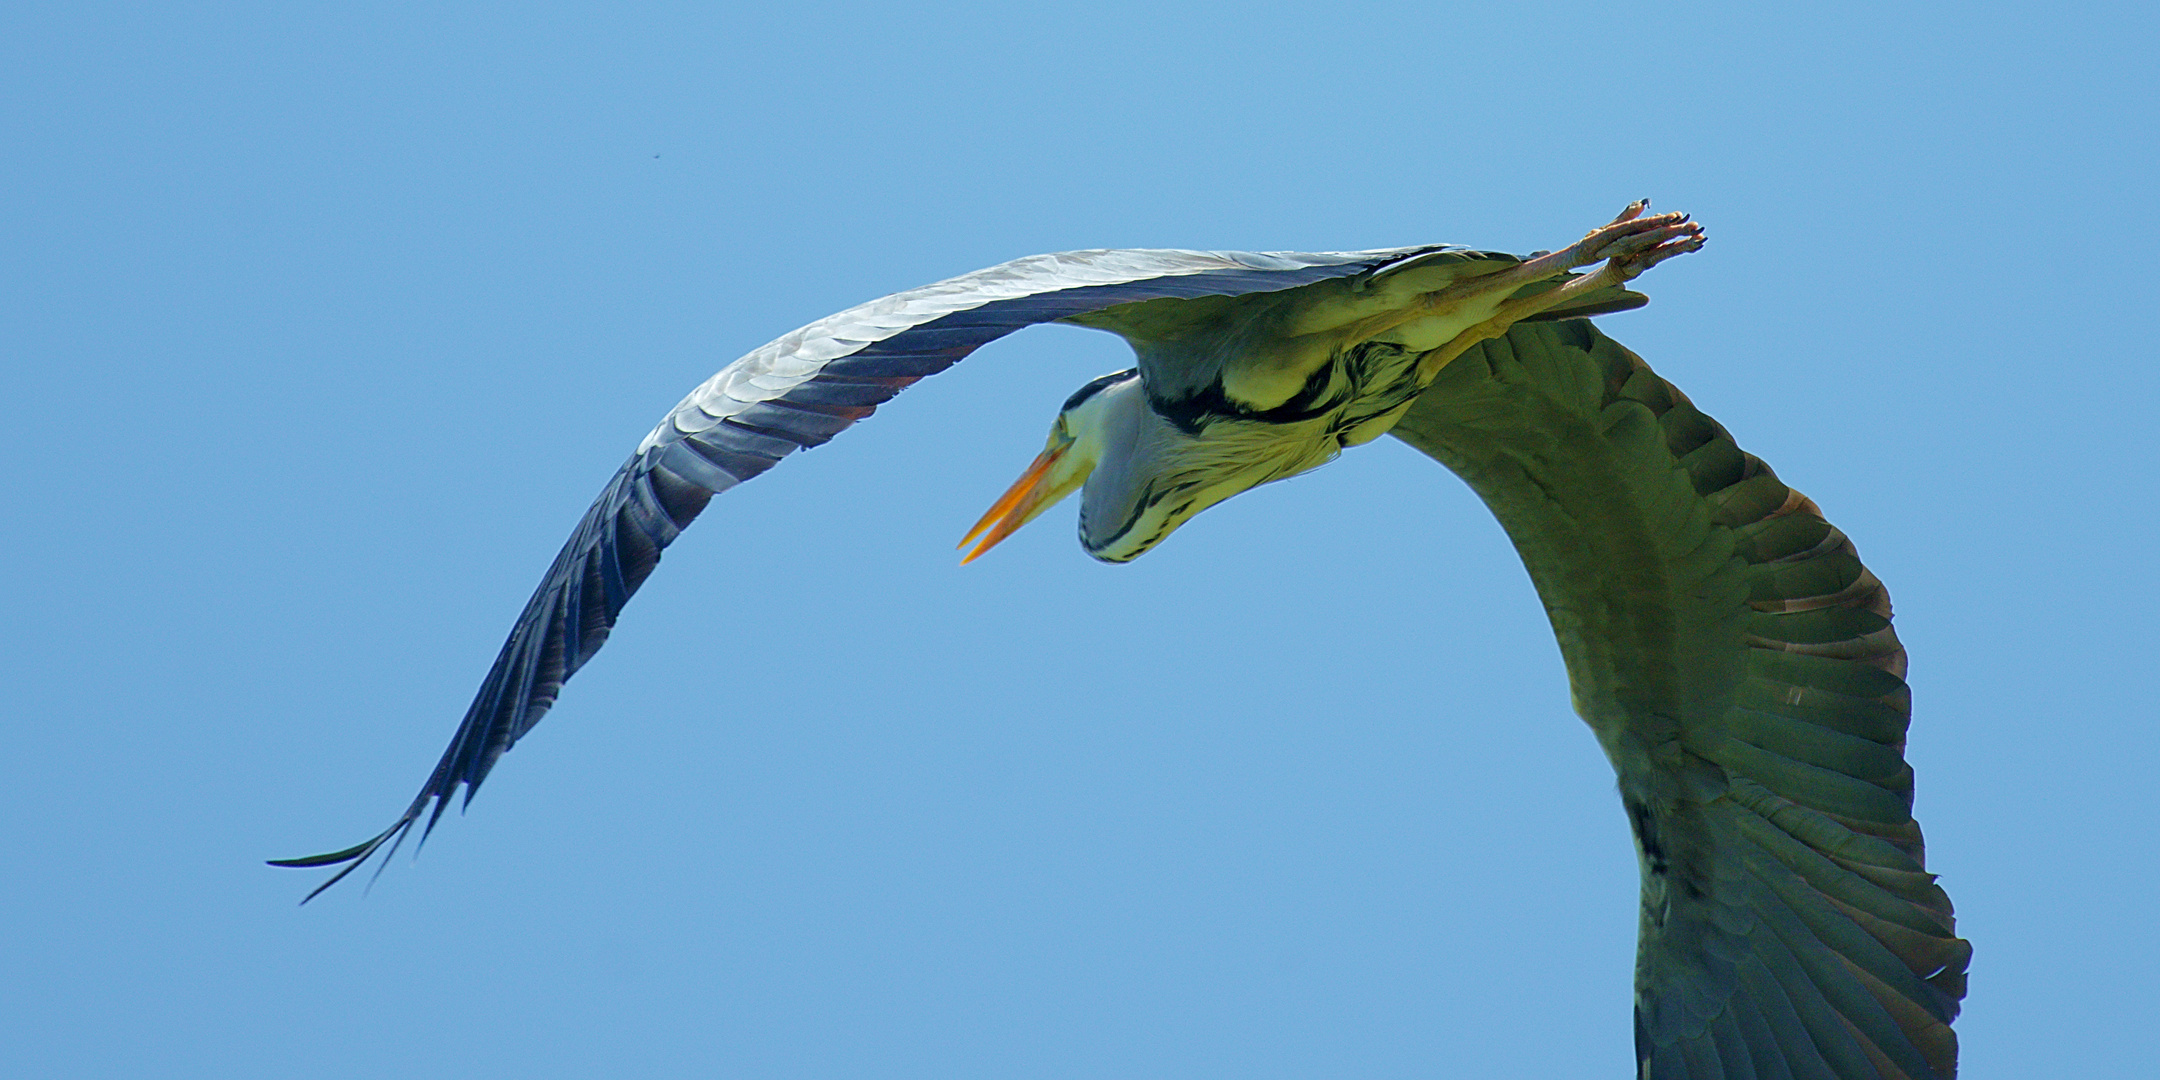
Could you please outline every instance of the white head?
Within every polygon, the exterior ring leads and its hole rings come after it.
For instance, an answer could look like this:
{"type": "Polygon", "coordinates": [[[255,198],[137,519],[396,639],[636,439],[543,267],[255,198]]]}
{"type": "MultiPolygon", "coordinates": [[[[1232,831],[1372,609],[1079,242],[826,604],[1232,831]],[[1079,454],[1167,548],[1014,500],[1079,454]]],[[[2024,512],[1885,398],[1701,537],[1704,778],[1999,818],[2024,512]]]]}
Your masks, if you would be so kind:
{"type": "Polygon", "coordinates": [[[1063,406],[1041,454],[972,529],[960,547],[982,535],[982,541],[962,562],[973,560],[1079,487],[1083,489],[1079,525],[1080,542],[1091,556],[1107,562],[1127,562],[1143,554],[1200,511],[1255,486],[1301,472],[1332,459],[1340,446],[1299,425],[1232,419],[1217,420],[1195,434],[1181,429],[1151,408],[1140,372],[1131,370],[1098,378],[1082,387],[1063,406]]]}

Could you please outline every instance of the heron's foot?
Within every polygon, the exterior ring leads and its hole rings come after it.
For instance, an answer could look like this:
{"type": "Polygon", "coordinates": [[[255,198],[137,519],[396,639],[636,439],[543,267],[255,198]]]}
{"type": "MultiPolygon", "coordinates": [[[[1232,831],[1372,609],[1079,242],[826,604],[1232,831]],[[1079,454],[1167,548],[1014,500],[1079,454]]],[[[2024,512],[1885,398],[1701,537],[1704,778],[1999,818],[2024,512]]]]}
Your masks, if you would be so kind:
{"type": "MultiPolygon", "coordinates": [[[[1512,292],[1523,286],[1603,261],[1609,265],[1598,273],[1600,288],[1629,280],[1661,261],[1703,247],[1705,236],[1702,225],[1680,212],[1644,216],[1650,201],[1644,198],[1628,205],[1611,223],[1593,230],[1575,244],[1558,251],[1539,253],[1501,272],[1462,280],[1422,297],[1424,312],[1446,311],[1499,291],[1512,292]]],[[[1559,299],[1555,297],[1536,309],[1541,311],[1559,299]]],[[[1526,311],[1509,322],[1536,312],[1526,311]]],[[[1587,287],[1568,293],[1577,296],[1587,287]]]]}
{"type": "Polygon", "coordinates": [[[1625,224],[1652,223],[1650,227],[1614,238],[1595,251],[1592,257],[1606,260],[1608,266],[1597,276],[1612,275],[1615,284],[1631,279],[1659,263],[1676,256],[1699,250],[1705,245],[1707,238],[1702,225],[1685,214],[1665,214],[1650,218],[1635,218],[1625,224]]]}
{"type": "MultiPolygon", "coordinates": [[[[1418,378],[1427,385],[1443,366],[1478,342],[1502,336],[1516,322],[1568,304],[1599,290],[1621,285],[1668,258],[1702,249],[1707,239],[1702,225],[1681,212],[1644,216],[1648,199],[1631,203],[1612,221],[1564,250],[1538,255],[1501,273],[1457,285],[1453,289],[1475,286],[1514,288],[1602,261],[1605,265],[1593,273],[1576,276],[1555,288],[1502,303],[1491,316],[1459,333],[1453,340],[1421,357],[1418,378]]],[[[1433,299],[1459,301],[1445,289],[1433,299]]]]}
{"type": "Polygon", "coordinates": [[[1586,234],[1584,238],[1566,249],[1526,261],[1523,269],[1538,268],[1540,278],[1602,261],[1614,261],[1626,271],[1620,280],[1628,280],[1669,257],[1699,249],[1705,240],[1704,228],[1687,214],[1675,212],[1644,216],[1650,201],[1646,198],[1630,204],[1610,223],[1586,234]]]}

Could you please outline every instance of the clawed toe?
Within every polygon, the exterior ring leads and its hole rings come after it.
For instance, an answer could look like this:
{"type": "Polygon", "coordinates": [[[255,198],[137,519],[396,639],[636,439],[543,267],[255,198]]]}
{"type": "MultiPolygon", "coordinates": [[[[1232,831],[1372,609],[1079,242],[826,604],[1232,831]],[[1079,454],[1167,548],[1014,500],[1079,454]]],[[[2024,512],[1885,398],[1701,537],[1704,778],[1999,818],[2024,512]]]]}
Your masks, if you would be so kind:
{"type": "Polygon", "coordinates": [[[1612,273],[1622,280],[1626,280],[1671,257],[1700,249],[1705,241],[1704,228],[1687,214],[1675,212],[1644,216],[1649,202],[1645,199],[1630,204],[1609,224],[1591,232],[1571,250],[1576,267],[1608,259],[1612,273]]]}
{"type": "Polygon", "coordinates": [[[1662,242],[1639,253],[1615,258],[1611,263],[1622,280],[1631,279],[1666,259],[1699,250],[1706,244],[1707,236],[1698,228],[1662,242]]]}
{"type": "Polygon", "coordinates": [[[1678,238],[1703,235],[1702,226],[1683,215],[1671,223],[1621,237],[1607,245],[1597,253],[1600,258],[1627,258],[1650,250],[1678,238]]]}

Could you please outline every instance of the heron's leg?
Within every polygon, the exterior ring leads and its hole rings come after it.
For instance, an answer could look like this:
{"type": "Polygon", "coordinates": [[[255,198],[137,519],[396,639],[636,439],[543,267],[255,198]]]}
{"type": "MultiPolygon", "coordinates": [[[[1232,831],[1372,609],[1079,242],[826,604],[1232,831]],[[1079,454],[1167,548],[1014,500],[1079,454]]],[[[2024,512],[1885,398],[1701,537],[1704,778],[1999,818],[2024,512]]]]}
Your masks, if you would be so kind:
{"type": "Polygon", "coordinates": [[[1433,295],[1438,296],[1472,285],[1519,286],[1599,260],[1606,262],[1597,272],[1576,278],[1545,292],[1504,302],[1490,317],[1460,332],[1454,339],[1419,358],[1418,383],[1426,386],[1446,364],[1476,344],[1503,335],[1516,322],[1573,301],[1592,292],[1623,284],[1666,259],[1701,249],[1707,239],[1700,224],[1679,213],[1640,218],[1647,201],[1631,204],[1612,224],[1592,232],[1574,246],[1526,262],[1506,271],[1454,285],[1433,295]],[[1530,268],[1541,262],[1547,263],[1541,275],[1507,284],[1498,279],[1530,268]]]}
{"type": "MultiPolygon", "coordinates": [[[[1333,331],[1347,341],[1368,340],[1410,322],[1444,315],[1473,301],[1509,294],[1523,287],[1599,261],[1636,256],[1666,243],[1702,235],[1702,227],[1680,212],[1643,216],[1650,202],[1646,199],[1629,204],[1613,221],[1586,234],[1579,242],[1558,251],[1544,253],[1500,271],[1459,280],[1435,291],[1418,295],[1414,301],[1397,309],[1362,319],[1333,331]]],[[[1524,316],[1511,317],[1510,324],[1524,316]]]]}
{"type": "Polygon", "coordinates": [[[1541,254],[1498,273],[1466,279],[1420,298],[1428,309],[1449,307],[1471,297],[1487,295],[1498,289],[1513,289],[1604,260],[1641,251],[1674,238],[1701,234],[1703,228],[1683,213],[1674,212],[1643,217],[1650,200],[1644,199],[1630,204],[1611,222],[1586,234],[1580,241],[1561,250],[1541,254]]]}

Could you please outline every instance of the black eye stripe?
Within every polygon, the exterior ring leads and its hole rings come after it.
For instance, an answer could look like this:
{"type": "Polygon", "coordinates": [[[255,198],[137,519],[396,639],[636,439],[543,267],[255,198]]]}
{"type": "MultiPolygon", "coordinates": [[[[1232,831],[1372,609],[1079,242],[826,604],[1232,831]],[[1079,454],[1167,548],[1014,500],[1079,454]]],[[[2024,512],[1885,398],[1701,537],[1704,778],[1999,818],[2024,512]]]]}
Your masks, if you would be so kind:
{"type": "Polygon", "coordinates": [[[1136,375],[1137,369],[1128,369],[1099,377],[1085,384],[1071,395],[1060,408],[1061,413],[1069,412],[1093,396],[1114,383],[1136,375]]]}

